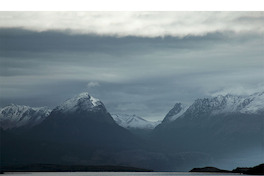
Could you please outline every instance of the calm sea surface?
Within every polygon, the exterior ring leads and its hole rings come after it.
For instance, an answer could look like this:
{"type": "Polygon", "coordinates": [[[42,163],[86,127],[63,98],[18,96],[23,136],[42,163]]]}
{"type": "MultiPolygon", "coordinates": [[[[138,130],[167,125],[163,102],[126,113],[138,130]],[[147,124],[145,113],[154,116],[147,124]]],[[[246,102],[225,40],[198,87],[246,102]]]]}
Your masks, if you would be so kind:
{"type": "Polygon", "coordinates": [[[3,175],[18,176],[153,176],[151,175],[156,176],[200,176],[204,175],[209,176],[233,176],[238,174],[225,174],[199,173],[178,172],[47,172],[43,173],[39,172],[32,173],[28,172],[29,173],[6,173],[3,175]]]}

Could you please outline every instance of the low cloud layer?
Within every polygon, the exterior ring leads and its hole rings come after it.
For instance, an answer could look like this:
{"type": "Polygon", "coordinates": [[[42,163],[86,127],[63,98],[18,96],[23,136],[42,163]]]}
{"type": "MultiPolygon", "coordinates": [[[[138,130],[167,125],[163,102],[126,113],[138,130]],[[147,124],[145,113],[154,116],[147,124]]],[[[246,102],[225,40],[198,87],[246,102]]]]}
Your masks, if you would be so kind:
{"type": "Polygon", "coordinates": [[[87,34],[106,35],[122,37],[126,36],[149,37],[162,37],[167,36],[182,37],[191,35],[198,36],[202,36],[211,33],[219,32],[250,33],[264,33],[264,12],[0,12],[0,28],[21,28],[40,32],[50,30],[60,30],[72,34],[87,34]]]}

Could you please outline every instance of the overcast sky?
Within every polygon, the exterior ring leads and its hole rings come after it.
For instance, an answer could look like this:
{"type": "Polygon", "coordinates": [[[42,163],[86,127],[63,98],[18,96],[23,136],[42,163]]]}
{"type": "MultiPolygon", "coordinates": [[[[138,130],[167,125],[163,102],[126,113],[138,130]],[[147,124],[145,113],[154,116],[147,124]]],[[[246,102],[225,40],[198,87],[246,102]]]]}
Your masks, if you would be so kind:
{"type": "Polygon", "coordinates": [[[264,91],[264,12],[259,12],[0,12],[0,107],[12,103],[33,106],[47,106],[52,108],[69,98],[81,92],[86,91],[103,102],[110,113],[120,113],[135,114],[150,120],[161,120],[176,102],[192,103],[195,99],[229,93],[241,95],[249,94],[259,91],[264,91]]]}

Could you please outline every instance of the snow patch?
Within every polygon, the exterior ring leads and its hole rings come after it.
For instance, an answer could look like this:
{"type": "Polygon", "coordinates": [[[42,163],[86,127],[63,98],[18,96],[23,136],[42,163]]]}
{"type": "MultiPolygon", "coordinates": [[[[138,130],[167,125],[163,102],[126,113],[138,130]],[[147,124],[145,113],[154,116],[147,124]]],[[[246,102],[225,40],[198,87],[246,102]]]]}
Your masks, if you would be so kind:
{"type": "Polygon", "coordinates": [[[100,105],[100,103],[99,99],[97,99],[91,96],[90,99],[93,105],[93,106],[97,106],[99,103],[100,105]]]}

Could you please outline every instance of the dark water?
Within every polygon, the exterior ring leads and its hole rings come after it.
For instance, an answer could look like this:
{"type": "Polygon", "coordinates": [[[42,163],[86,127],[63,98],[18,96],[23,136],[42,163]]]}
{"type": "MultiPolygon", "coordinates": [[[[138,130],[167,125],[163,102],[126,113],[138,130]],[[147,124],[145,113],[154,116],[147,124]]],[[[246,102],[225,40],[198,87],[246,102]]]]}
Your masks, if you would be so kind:
{"type": "Polygon", "coordinates": [[[228,174],[208,173],[198,173],[178,172],[47,172],[43,173],[43,172],[32,173],[28,172],[29,173],[7,173],[3,175],[18,176],[153,176],[151,175],[156,176],[200,176],[204,175],[209,176],[230,176],[239,175],[237,174],[228,174]]]}

